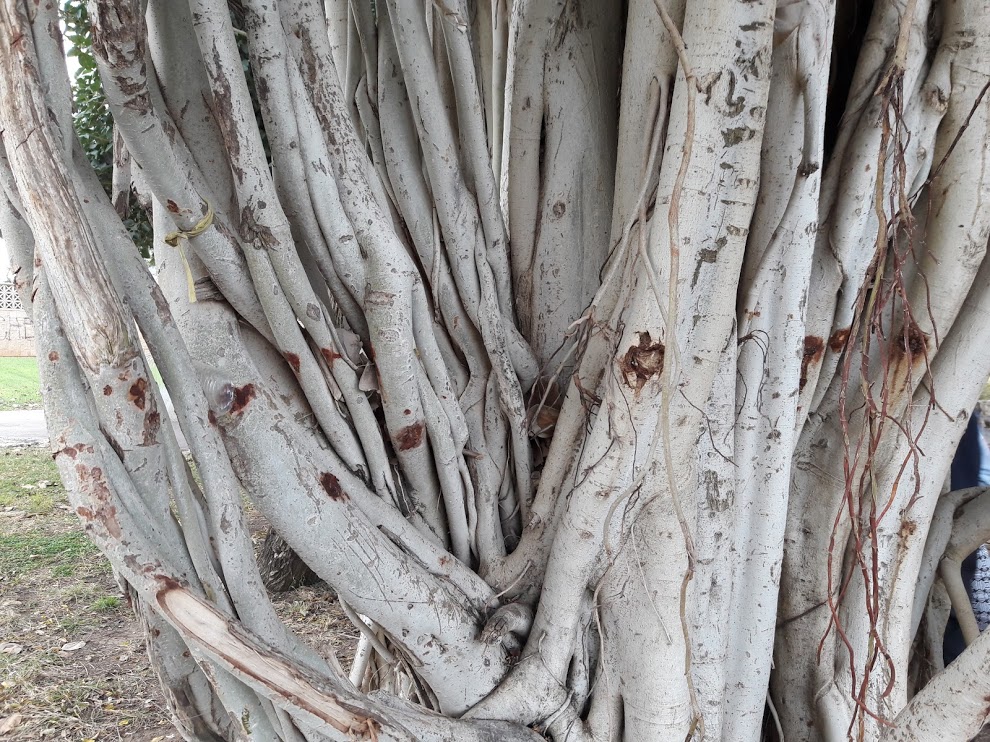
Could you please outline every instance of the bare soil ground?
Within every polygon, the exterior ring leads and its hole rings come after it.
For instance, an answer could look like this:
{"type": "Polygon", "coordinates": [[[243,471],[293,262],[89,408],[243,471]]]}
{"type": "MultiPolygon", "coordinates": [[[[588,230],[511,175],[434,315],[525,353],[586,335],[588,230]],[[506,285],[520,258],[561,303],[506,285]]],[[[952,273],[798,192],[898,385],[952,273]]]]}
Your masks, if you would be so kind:
{"type": "MultiPolygon", "coordinates": [[[[108,562],[85,537],[69,506],[49,452],[40,448],[0,449],[0,740],[75,740],[153,742],[182,739],[171,725],[159,682],[150,669],[141,630],[116,585],[108,562]]],[[[345,665],[350,659],[356,632],[343,615],[332,592],[322,583],[273,596],[276,609],[285,622],[323,654],[335,651],[345,665]]],[[[248,507],[249,525],[259,546],[268,524],[248,507]]]]}

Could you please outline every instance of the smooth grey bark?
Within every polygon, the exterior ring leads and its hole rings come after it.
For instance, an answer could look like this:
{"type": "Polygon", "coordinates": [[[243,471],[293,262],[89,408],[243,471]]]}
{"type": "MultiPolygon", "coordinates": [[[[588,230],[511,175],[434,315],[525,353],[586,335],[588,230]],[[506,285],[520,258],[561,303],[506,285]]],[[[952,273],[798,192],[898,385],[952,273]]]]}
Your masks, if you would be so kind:
{"type": "Polygon", "coordinates": [[[990,368],[987,151],[990,6],[983,0],[878,0],[868,20],[827,2],[485,0],[334,2],[221,0],[89,0],[96,59],[115,124],[114,193],[104,195],[72,132],[71,100],[54,7],[0,1],[0,223],[24,302],[34,310],[53,451],[79,517],[132,593],[178,729],[187,740],[529,740],[760,740],[766,711],[790,740],[964,739],[982,724],[986,648],[966,615],[957,558],[990,535],[986,498],[940,492],[952,450],[990,368]],[[242,492],[309,569],[333,588],[362,637],[353,658],[321,654],[278,621],[249,541],[242,492]],[[154,216],[155,269],[139,258],[120,221],[131,184],[154,216]],[[929,667],[950,604],[961,614],[970,648],[952,668],[929,667]],[[203,484],[191,477],[148,367],[159,367],[203,484]],[[237,39],[245,40],[256,96],[245,77],[237,39]],[[828,73],[857,58],[851,79],[828,73]]]}

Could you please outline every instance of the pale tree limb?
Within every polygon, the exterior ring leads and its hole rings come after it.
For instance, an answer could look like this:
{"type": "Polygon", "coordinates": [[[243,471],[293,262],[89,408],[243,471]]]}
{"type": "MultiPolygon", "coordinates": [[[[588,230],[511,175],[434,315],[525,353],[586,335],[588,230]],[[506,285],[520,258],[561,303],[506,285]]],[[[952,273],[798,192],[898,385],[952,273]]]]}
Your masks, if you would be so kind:
{"type": "Polygon", "coordinates": [[[965,742],[973,738],[983,727],[990,715],[986,699],[990,692],[990,634],[984,633],[954,662],[929,682],[904,708],[893,720],[893,725],[885,730],[879,737],[882,742],[921,742],[937,738],[946,742],[965,742]],[[951,705],[945,702],[951,697],[951,705]]]}
{"type": "Polygon", "coordinates": [[[761,196],[753,221],[738,308],[739,355],[736,400],[734,460],[736,474],[733,531],[740,554],[732,563],[732,600],[727,604],[729,658],[725,675],[726,710],[721,733],[728,739],[755,737],[764,722],[760,699],[769,683],[776,610],[769,602],[754,610],[742,607],[754,593],[776,596],[783,557],[791,458],[797,439],[797,394],[805,380],[803,302],[802,288],[810,281],[823,157],[823,139],[827,81],[815,72],[828,66],[832,43],[831,13],[827,3],[804,3],[795,28],[783,28],[779,14],[775,31],[778,42],[773,50],[773,92],[768,104],[761,173],[761,196]],[[800,122],[799,126],[774,125],[790,120],[800,122]],[[754,656],[768,658],[762,663],[753,660],[754,656]]]}

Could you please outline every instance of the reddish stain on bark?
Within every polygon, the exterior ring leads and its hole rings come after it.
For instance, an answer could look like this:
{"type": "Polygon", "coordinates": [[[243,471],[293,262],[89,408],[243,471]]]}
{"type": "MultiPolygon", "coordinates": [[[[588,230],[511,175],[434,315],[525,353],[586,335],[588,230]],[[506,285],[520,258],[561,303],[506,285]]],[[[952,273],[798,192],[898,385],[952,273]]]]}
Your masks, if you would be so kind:
{"type": "Polygon", "coordinates": [[[144,411],[146,403],[147,380],[140,376],[130,387],[128,393],[128,400],[132,402],[138,409],[144,411]]]}
{"type": "Polygon", "coordinates": [[[213,410],[211,408],[208,412],[208,420],[211,425],[216,426],[217,422],[216,416],[213,410]]]}
{"type": "Polygon", "coordinates": [[[400,451],[405,451],[416,447],[422,444],[424,428],[423,423],[416,422],[399,430],[396,434],[394,439],[397,446],[400,451]]]}
{"type": "Polygon", "coordinates": [[[342,355],[330,349],[326,348],[321,348],[321,353],[328,365],[332,366],[335,360],[342,358],[342,355]]]}
{"type": "Polygon", "coordinates": [[[65,455],[74,460],[78,454],[77,450],[73,447],[66,447],[58,451],[56,455],[61,454],[65,455]]]}
{"type": "Polygon", "coordinates": [[[156,410],[151,412],[146,416],[144,428],[142,432],[142,446],[150,446],[157,443],[157,435],[160,429],[160,413],[156,410]]]}
{"type": "Polygon", "coordinates": [[[653,342],[650,332],[639,332],[639,343],[630,347],[620,360],[619,364],[625,378],[626,384],[637,391],[642,390],[648,379],[661,373],[664,366],[665,346],[659,342],[653,342]]]}
{"type": "Polygon", "coordinates": [[[166,203],[167,208],[169,212],[174,213],[179,213],[179,207],[173,200],[169,199],[166,203]]]}
{"type": "Polygon", "coordinates": [[[121,539],[122,532],[116,516],[116,507],[111,504],[111,495],[101,468],[97,467],[88,468],[85,464],[79,463],[76,467],[81,493],[89,496],[90,502],[94,507],[78,506],[76,512],[81,518],[89,522],[96,521],[102,524],[110,536],[115,539],[121,539]]]}
{"type": "Polygon", "coordinates": [[[296,374],[299,374],[300,370],[300,358],[297,354],[289,352],[285,352],[285,357],[296,374]]]}
{"type": "Polygon", "coordinates": [[[255,396],[255,390],[254,385],[249,383],[241,387],[234,387],[234,394],[230,409],[231,414],[237,414],[243,411],[243,410],[255,396]]]}
{"type": "Polygon", "coordinates": [[[920,329],[916,323],[912,322],[907,328],[898,335],[898,343],[901,351],[912,359],[925,356],[928,346],[928,336],[920,329]]]}
{"type": "Polygon", "coordinates": [[[49,361],[54,362],[58,361],[60,356],[58,352],[56,351],[51,351],[48,355],[48,357],[49,361]]]}
{"type": "Polygon", "coordinates": [[[845,346],[851,330],[847,329],[838,330],[831,335],[828,342],[829,347],[832,352],[837,353],[841,352],[845,346]]]}
{"type": "Polygon", "coordinates": [[[824,348],[824,343],[820,337],[810,335],[805,337],[803,354],[801,366],[801,371],[799,388],[802,392],[807,382],[808,369],[811,365],[819,362],[822,356],[824,348]]]}
{"type": "Polygon", "coordinates": [[[106,396],[110,396],[112,393],[112,387],[109,385],[105,385],[103,389],[103,395],[106,396]]]}
{"type": "Polygon", "coordinates": [[[341,487],[337,478],[330,473],[325,472],[320,475],[320,483],[332,501],[346,501],[348,497],[341,487]]]}

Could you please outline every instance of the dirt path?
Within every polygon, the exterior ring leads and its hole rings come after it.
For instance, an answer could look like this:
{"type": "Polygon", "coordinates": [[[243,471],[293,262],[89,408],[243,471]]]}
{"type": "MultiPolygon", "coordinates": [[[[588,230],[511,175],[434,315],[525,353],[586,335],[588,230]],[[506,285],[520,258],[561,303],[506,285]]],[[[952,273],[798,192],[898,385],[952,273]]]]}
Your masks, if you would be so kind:
{"type": "MultiPolygon", "coordinates": [[[[43,410],[38,409],[33,410],[17,410],[0,412],[0,448],[44,445],[48,445],[49,437],[43,410]]],[[[184,436],[178,426],[175,412],[168,395],[163,391],[165,406],[168,416],[172,421],[179,446],[184,451],[188,449],[184,436]]]]}
{"type": "Polygon", "coordinates": [[[17,410],[0,412],[0,447],[32,445],[39,445],[48,442],[48,434],[44,414],[41,410],[17,410]]]}

